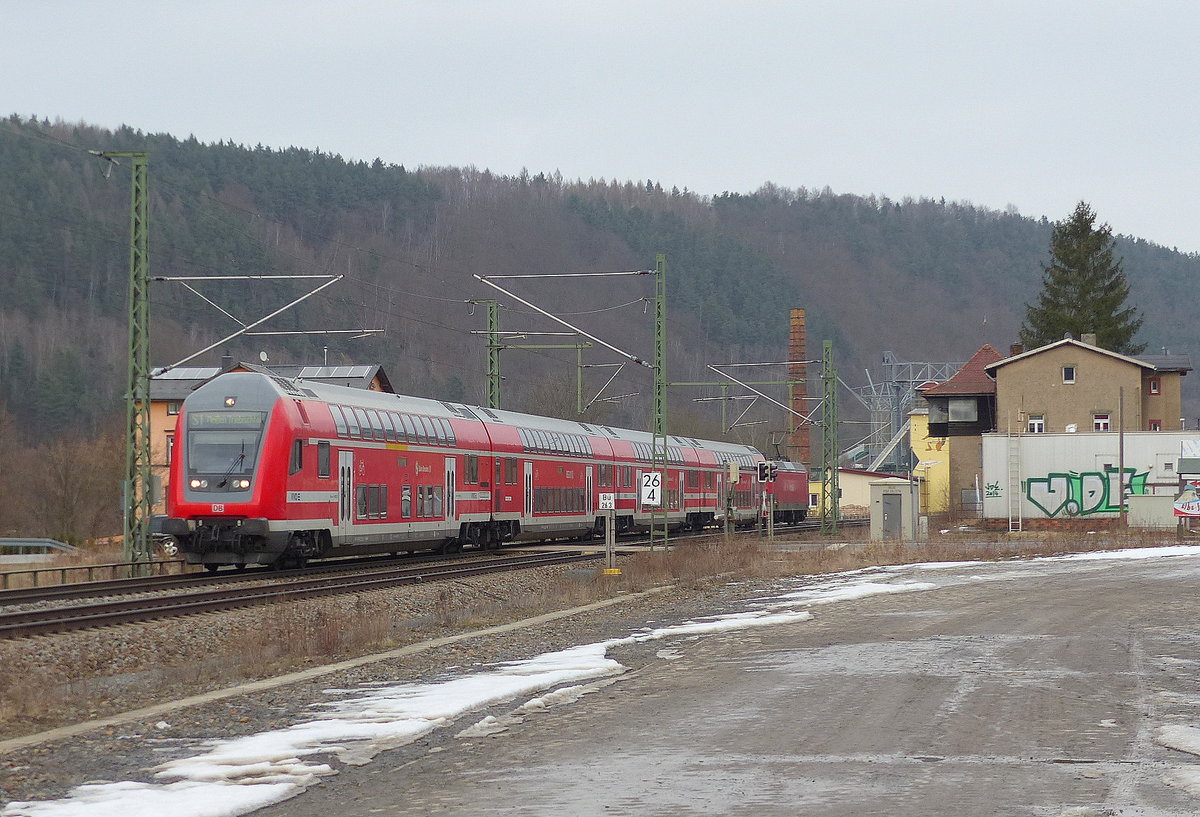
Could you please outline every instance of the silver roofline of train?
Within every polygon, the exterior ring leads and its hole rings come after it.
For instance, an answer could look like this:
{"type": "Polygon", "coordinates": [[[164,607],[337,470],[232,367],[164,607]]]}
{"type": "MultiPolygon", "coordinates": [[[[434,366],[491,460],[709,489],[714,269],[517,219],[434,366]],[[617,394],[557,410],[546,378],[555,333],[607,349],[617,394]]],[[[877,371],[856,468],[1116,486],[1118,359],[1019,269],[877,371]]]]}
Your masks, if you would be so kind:
{"type": "MultiPolygon", "coordinates": [[[[360,389],[285,377],[257,366],[251,371],[226,373],[214,378],[210,383],[227,377],[242,376],[262,377],[272,381],[272,386],[281,396],[296,399],[318,399],[323,401],[369,408],[399,411],[460,420],[473,420],[535,430],[580,434],[628,442],[653,443],[652,432],[620,428],[599,424],[545,417],[498,409],[493,409],[420,397],[360,389]]],[[[726,454],[762,456],[756,449],[748,445],[668,435],[668,445],[691,448],[726,454]]]]}

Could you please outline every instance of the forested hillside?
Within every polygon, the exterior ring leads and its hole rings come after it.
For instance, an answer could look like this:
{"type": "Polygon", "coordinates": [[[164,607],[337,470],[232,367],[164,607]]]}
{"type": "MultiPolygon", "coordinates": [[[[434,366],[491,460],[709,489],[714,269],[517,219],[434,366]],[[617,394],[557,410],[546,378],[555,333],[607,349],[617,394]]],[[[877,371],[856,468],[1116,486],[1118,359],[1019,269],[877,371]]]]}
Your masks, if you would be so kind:
{"type": "MultiPolygon", "coordinates": [[[[226,345],[237,358],[256,360],[261,350],[274,362],[381,362],[400,392],[481,402],[484,391],[483,307],[468,302],[500,296],[471,275],[652,269],[657,252],[668,254],[669,373],[672,380],[712,380],[705,363],[785,359],[788,309],[803,306],[809,313],[810,353],[832,338],[842,378],[856,385],[887,349],[908,360],[963,361],[985,341],[1006,350],[1039,287],[1051,224],[955,202],[894,200],[772,187],[709,198],[644,181],[570,180],[546,173],[499,176],[473,168],[411,168],[379,162],[352,162],[316,148],[268,149],[11,116],[0,128],[0,447],[21,452],[120,431],[125,371],[130,172],[87,151],[149,151],[151,275],[156,277],[342,273],[344,279],[260,328],[277,330],[382,329],[378,336],[310,335],[240,338],[226,345]]],[[[152,284],[152,356],[156,366],[174,363],[255,320],[311,289],[316,282],[187,282],[230,315],[226,315],[176,281],[152,284]]],[[[511,282],[520,293],[640,357],[652,356],[652,278],[511,282]]],[[[1147,317],[1141,338],[1152,350],[1195,353],[1184,291],[1200,270],[1200,259],[1124,236],[1119,242],[1134,301],[1147,317]]],[[[573,411],[575,354],[568,350],[503,352],[505,407],[546,412],[573,411]]],[[[640,395],[591,409],[610,421],[645,423],[651,379],[629,365],[612,391],[640,395]]],[[[719,410],[691,399],[718,391],[680,388],[670,392],[672,420],[679,431],[718,434],[719,410]]],[[[510,301],[500,317],[503,329],[562,331],[510,301]]],[[[607,379],[610,369],[588,369],[589,396],[607,379]]],[[[784,426],[784,418],[764,412],[756,434],[784,426]]],[[[584,357],[591,365],[615,362],[612,354],[593,348],[584,357]]],[[[190,365],[215,365],[219,348],[190,365]]],[[[523,343],[560,341],[530,335],[523,343]]]]}

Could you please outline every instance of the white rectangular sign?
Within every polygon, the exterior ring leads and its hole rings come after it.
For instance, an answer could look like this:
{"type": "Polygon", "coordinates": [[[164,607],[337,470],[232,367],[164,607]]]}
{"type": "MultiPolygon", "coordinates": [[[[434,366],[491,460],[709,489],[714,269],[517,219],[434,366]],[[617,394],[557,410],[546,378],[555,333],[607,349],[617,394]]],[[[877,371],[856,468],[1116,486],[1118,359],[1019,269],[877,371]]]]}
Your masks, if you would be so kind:
{"type": "Polygon", "coordinates": [[[644,506],[662,506],[662,475],[658,472],[644,472],[641,477],[641,504],[644,506]]]}
{"type": "Polygon", "coordinates": [[[611,493],[601,492],[599,495],[599,510],[615,510],[615,493],[611,493]]]}

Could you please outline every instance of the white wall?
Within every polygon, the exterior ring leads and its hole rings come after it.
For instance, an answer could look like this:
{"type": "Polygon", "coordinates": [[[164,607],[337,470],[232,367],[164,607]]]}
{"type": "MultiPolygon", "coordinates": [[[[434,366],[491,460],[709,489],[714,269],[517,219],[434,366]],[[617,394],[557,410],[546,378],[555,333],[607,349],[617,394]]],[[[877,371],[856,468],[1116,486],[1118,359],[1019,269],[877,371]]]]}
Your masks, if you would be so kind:
{"type": "MultiPolygon", "coordinates": [[[[1007,518],[1010,512],[1009,496],[1015,489],[1020,497],[1019,505],[1022,518],[1114,517],[1118,515],[1119,494],[1118,464],[1121,460],[1119,448],[1120,436],[1115,432],[1024,434],[1011,437],[1005,434],[983,434],[983,469],[984,517],[1007,518]],[[1019,449],[1019,487],[1010,471],[1013,449],[1019,449]]],[[[1195,445],[1200,438],[1199,432],[1125,432],[1124,439],[1125,482],[1133,493],[1176,496],[1179,483],[1174,467],[1184,439],[1195,445]]]]}

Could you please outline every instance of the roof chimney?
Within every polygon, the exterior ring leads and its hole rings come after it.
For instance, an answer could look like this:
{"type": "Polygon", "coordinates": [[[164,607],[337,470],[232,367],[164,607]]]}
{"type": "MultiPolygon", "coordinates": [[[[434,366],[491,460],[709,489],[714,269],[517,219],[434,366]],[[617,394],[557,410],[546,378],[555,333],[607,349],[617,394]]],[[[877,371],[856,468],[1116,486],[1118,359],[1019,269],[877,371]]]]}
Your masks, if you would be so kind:
{"type": "Polygon", "coordinates": [[[221,371],[224,372],[231,370],[234,364],[234,359],[228,350],[225,350],[220,360],[221,371]]]}
{"type": "Polygon", "coordinates": [[[1011,343],[1010,346],[1010,356],[1016,356],[1022,354],[1024,351],[1024,346],[1020,343],[1011,343]]]}
{"type": "Polygon", "coordinates": [[[1094,346],[1098,346],[1096,333],[1082,333],[1080,338],[1083,343],[1094,346]]]}

